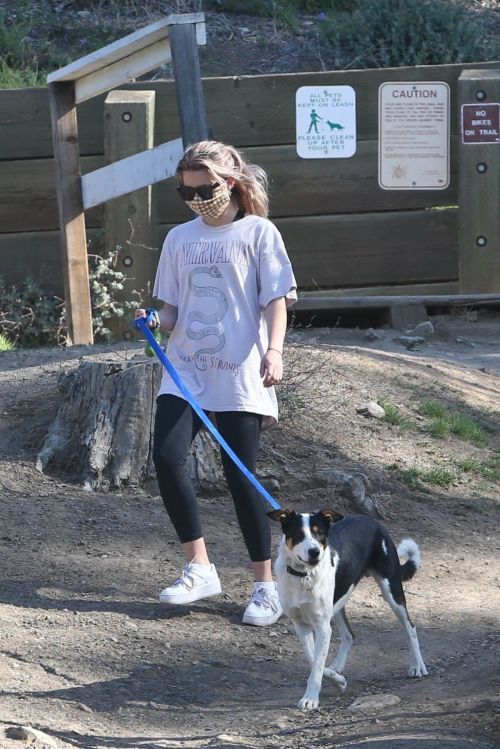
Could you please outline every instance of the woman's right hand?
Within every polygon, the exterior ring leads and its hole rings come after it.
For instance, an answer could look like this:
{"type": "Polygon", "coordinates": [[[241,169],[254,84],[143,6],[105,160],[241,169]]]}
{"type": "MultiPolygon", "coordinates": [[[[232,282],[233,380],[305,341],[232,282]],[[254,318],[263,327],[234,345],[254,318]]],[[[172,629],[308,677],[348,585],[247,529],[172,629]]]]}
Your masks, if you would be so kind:
{"type": "MultiPolygon", "coordinates": [[[[160,324],[159,319],[157,313],[147,324],[149,328],[154,330],[160,324]]],[[[136,320],[147,316],[146,309],[139,308],[135,310],[135,318],[136,320]]]]}

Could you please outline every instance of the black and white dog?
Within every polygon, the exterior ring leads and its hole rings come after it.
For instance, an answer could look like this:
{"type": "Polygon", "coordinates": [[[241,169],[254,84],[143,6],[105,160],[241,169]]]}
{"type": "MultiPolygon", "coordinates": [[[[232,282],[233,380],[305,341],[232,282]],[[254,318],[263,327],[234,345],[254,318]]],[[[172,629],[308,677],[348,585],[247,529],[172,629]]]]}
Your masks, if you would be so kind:
{"type": "Polygon", "coordinates": [[[281,522],[283,537],[275,565],[279,597],[283,610],[291,619],[303,646],[307,660],[311,668],[306,690],[298,705],[302,710],[311,710],[318,707],[323,675],[333,680],[340,689],[346,689],[346,680],[342,674],[354,639],[344,609],[355,587],[363,576],[373,576],[380,588],[384,598],[405,628],[410,654],[409,677],[421,677],[428,674],[421,655],[416,631],[408,615],[402,581],[412,578],[421,563],[418,545],[411,539],[403,540],[397,550],[387,531],[380,523],[367,516],[343,516],[330,508],[312,513],[298,514],[287,508],[267,513],[272,519],[281,522]],[[338,625],[341,641],[337,656],[329,666],[325,667],[330,642],[332,616],[338,625]],[[398,556],[407,556],[407,561],[402,565],[398,556]]]}

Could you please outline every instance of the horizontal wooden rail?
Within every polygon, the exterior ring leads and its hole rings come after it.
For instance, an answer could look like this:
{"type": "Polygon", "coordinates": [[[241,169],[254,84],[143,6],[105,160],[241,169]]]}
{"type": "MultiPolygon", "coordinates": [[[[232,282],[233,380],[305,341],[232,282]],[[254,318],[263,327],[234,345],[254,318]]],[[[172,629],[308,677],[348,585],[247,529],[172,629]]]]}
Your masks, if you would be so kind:
{"type": "MultiPolygon", "coordinates": [[[[388,191],[379,189],[377,178],[377,141],[368,141],[360,144],[356,156],[351,159],[305,161],[297,157],[294,146],[280,146],[245,149],[245,155],[252,161],[261,165],[268,173],[270,180],[270,206],[272,219],[289,216],[359,213],[367,207],[370,212],[420,209],[457,204],[457,174],[453,170],[450,188],[442,191],[388,191]]],[[[0,170],[0,233],[52,230],[58,227],[56,196],[54,180],[54,162],[50,159],[5,161],[0,170]]],[[[164,224],[181,222],[189,219],[189,213],[175,191],[176,181],[163,179],[167,176],[166,170],[163,174],[161,160],[157,160],[157,177],[163,180],[156,185],[158,201],[158,222],[164,224]]],[[[104,157],[84,157],[80,161],[82,172],[84,197],[87,192],[88,174],[103,167],[104,157]]],[[[86,214],[87,227],[101,226],[101,211],[94,209],[86,214]]],[[[94,200],[88,200],[86,206],[95,205],[94,200]]]]}
{"type": "Polygon", "coordinates": [[[407,295],[396,295],[350,296],[348,293],[336,296],[320,296],[310,295],[306,292],[302,292],[294,309],[299,310],[346,309],[369,308],[381,308],[399,306],[422,306],[428,307],[451,306],[469,306],[484,303],[500,303],[500,294],[469,294],[465,295],[457,294],[427,295],[423,294],[407,295]]]}
{"type": "MultiPolygon", "coordinates": [[[[406,211],[375,214],[307,217],[277,219],[275,223],[282,234],[293,265],[299,288],[307,289],[352,286],[386,286],[390,284],[429,283],[455,281],[458,277],[458,256],[457,209],[446,211],[406,211]]],[[[158,226],[158,242],[159,246],[173,224],[158,226]]]]}
{"type": "Polygon", "coordinates": [[[151,149],[132,155],[84,175],[82,179],[83,204],[85,209],[93,207],[110,200],[171,177],[175,174],[176,167],[183,153],[182,139],[180,138],[151,149]]]}
{"type": "Polygon", "coordinates": [[[47,80],[48,84],[65,81],[87,81],[86,85],[81,86],[81,91],[76,101],[83,101],[114,86],[119,85],[141,74],[149,71],[157,64],[170,60],[170,47],[168,40],[171,26],[181,24],[195,24],[197,43],[202,46],[206,41],[204,14],[200,13],[191,14],[174,14],[148,25],[69,64],[64,67],[49,74],[47,80]],[[103,73],[116,81],[100,88],[90,83],[91,77],[103,73]],[[145,67],[144,58],[148,58],[152,63],[145,67]],[[147,50],[146,56],[142,54],[147,50]]]}
{"type": "MultiPolygon", "coordinates": [[[[353,71],[343,71],[239,77],[205,78],[203,84],[208,122],[215,138],[227,141],[239,147],[291,144],[295,142],[295,90],[301,85],[352,85],[356,90],[358,101],[363,102],[358,111],[357,133],[359,142],[376,139],[378,135],[377,100],[379,83],[400,80],[430,80],[447,82],[451,88],[451,111],[456,113],[457,95],[457,79],[464,69],[500,67],[500,61],[485,63],[353,71]]],[[[0,91],[0,160],[50,157],[53,153],[47,88],[0,91]]],[[[157,92],[157,124],[156,143],[163,143],[179,136],[180,131],[174,81],[139,82],[127,84],[125,88],[149,89],[157,92]]],[[[103,154],[103,129],[102,114],[105,95],[80,104],[78,116],[79,122],[80,155],[84,156],[103,154]]],[[[452,136],[458,133],[458,117],[452,116],[451,128],[452,136]]]]}

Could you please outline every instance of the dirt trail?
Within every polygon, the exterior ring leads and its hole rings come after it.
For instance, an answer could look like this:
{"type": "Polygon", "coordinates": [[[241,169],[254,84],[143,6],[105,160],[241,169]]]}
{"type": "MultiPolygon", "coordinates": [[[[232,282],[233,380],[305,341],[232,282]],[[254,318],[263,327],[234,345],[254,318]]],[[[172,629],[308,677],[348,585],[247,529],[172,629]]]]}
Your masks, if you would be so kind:
{"type": "Polygon", "coordinates": [[[401,481],[402,469],[457,465],[458,457],[484,462],[497,454],[500,423],[498,396],[500,353],[498,318],[484,315],[473,323],[465,318],[442,318],[429,342],[412,352],[396,341],[397,331],[377,331],[383,338],[368,342],[365,330],[297,329],[290,334],[287,354],[289,377],[282,390],[282,425],[264,438],[258,473],[280,480],[279,502],[300,510],[341,501],[317,478],[324,466],[365,472],[396,541],[411,534],[421,546],[424,563],[416,578],[406,585],[409,609],[418,630],[429,677],[413,682],[406,677],[408,657],[403,633],[372,582],[363,580],[349,605],[349,617],[357,639],[347,669],[348,689],[341,694],[325,683],[319,711],[304,715],[295,708],[303,690],[308,669],[287,619],[268,630],[242,626],[241,616],[251,585],[247,561],[230,502],[225,495],[201,499],[209,548],[219,570],[225,592],[219,597],[187,607],[159,607],[156,594],[179,570],[181,556],[159,498],[131,489],[107,495],[85,492],[67,476],[43,476],[34,469],[36,450],[58,406],[57,375],[77,365],[80,357],[127,357],[136,354],[141,345],[16,352],[0,355],[0,550],[2,569],[0,588],[1,648],[0,748],[55,746],[91,749],[171,749],[179,747],[254,747],[400,749],[489,749],[500,746],[500,673],[498,664],[500,604],[500,485],[482,475],[461,471],[447,488],[428,485],[411,488],[401,481]],[[439,440],[430,437],[417,406],[425,398],[437,399],[456,409],[464,408],[488,427],[488,446],[478,447],[452,437],[439,440]],[[384,398],[409,419],[407,427],[367,419],[355,413],[361,403],[384,398]],[[400,699],[391,705],[353,710],[356,699],[390,695],[400,699]],[[23,740],[6,737],[12,725],[33,726],[47,736],[23,740]]]}

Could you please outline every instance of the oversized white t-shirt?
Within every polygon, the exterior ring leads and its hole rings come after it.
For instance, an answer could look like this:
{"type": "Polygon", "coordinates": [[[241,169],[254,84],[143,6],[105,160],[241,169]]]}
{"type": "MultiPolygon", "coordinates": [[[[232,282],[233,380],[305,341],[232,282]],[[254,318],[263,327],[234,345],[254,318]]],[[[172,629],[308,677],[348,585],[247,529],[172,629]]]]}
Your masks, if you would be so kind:
{"type": "MultiPolygon", "coordinates": [[[[268,331],[262,311],[273,299],[285,297],[289,306],[297,300],[295,279],[280,233],[268,219],[249,214],[238,221],[219,227],[208,225],[200,216],[169,231],[162,249],[153,292],[154,297],[178,308],[178,318],[167,344],[167,354],[182,380],[204,410],[216,412],[225,411],[244,411],[262,414],[264,428],[277,421],[278,413],[276,395],[273,387],[265,388],[260,372],[261,362],[268,347],[268,331]]],[[[158,395],[169,393],[183,397],[165,370],[158,395]]]]}

